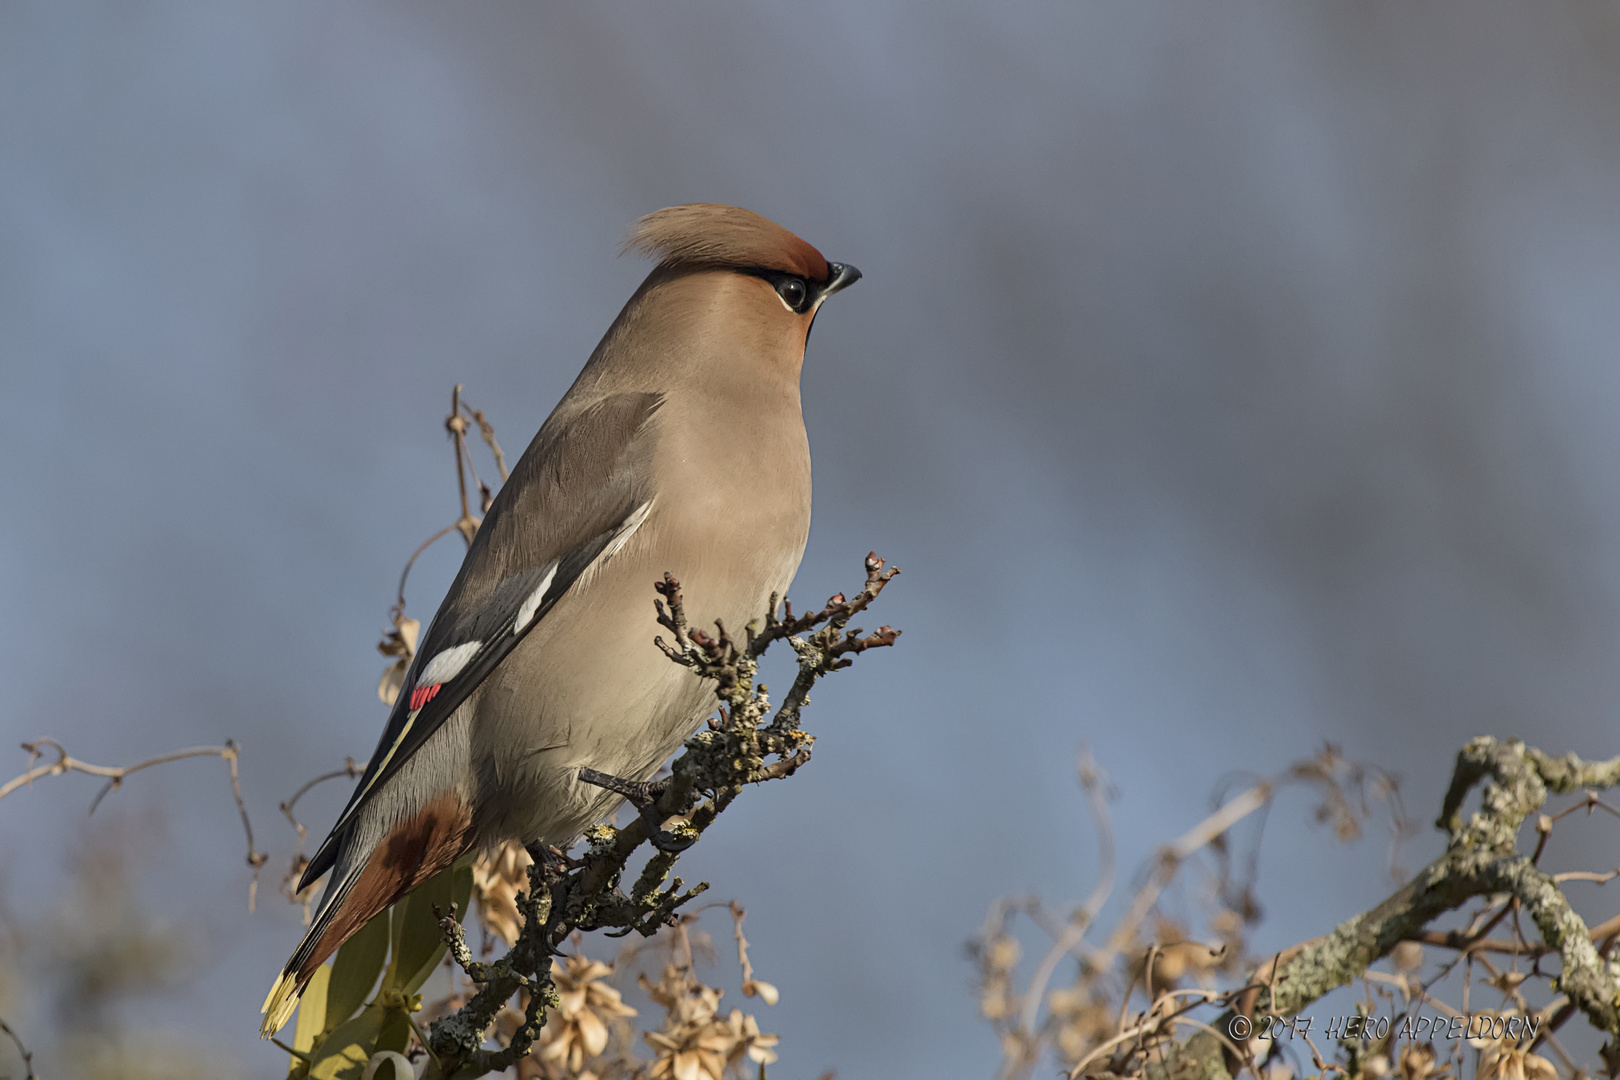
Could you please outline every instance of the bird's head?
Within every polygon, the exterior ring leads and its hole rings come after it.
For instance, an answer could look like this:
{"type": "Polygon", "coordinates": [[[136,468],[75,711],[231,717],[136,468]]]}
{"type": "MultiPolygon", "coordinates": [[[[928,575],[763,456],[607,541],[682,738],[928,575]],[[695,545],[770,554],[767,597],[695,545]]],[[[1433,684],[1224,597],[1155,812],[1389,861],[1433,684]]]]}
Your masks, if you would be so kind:
{"type": "Polygon", "coordinates": [[[743,208],[720,204],[696,203],[665,208],[643,217],[631,228],[625,248],[660,260],[654,276],[724,275],[711,281],[750,323],[795,340],[801,351],[822,301],[857,281],[862,275],[854,266],[827,261],[816,248],[771,220],[743,208]]]}

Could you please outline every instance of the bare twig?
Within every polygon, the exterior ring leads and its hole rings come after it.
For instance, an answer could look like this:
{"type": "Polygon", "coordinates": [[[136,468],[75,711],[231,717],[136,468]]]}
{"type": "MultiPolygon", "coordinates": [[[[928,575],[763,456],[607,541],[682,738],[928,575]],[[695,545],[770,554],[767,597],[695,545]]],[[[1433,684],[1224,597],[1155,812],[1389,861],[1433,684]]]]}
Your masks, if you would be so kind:
{"type": "Polygon", "coordinates": [[[458,531],[459,522],[453,522],[434,533],[414,550],[407,560],[402,570],[397,588],[396,611],[402,613],[405,605],[405,589],[408,577],[418,557],[440,539],[454,531],[458,531]]]}
{"type": "Polygon", "coordinates": [[[437,531],[415,549],[407,560],[400,576],[395,607],[396,623],[405,607],[405,589],[408,577],[418,557],[439,540],[453,532],[459,533],[469,547],[483,519],[472,512],[468,497],[468,476],[479,486],[481,512],[487,513],[494,496],[492,490],[478,478],[466,440],[469,420],[478,426],[481,437],[492,453],[500,478],[504,482],[509,476],[503,453],[495,437],[494,429],[482,411],[474,409],[461,400],[462,384],[453,387],[451,408],[444,421],[445,430],[451,435],[456,466],[460,514],[456,520],[437,531]]]}
{"type": "Polygon", "coordinates": [[[294,828],[302,841],[307,833],[307,828],[294,816],[293,811],[298,801],[313,788],[327,781],[346,777],[352,779],[358,778],[364,771],[352,757],[347,757],[343,768],[319,775],[303,784],[290,798],[279,804],[279,809],[294,828]]]}
{"type": "Polygon", "coordinates": [[[74,772],[103,778],[106,782],[91,801],[89,813],[93,814],[105,796],[120,787],[128,776],[152,767],[190,758],[217,757],[227,762],[233,796],[245,834],[247,849],[246,861],[252,872],[249,894],[249,911],[255,908],[259,871],[269,856],[256,848],[250,819],[241,792],[238,766],[239,748],[231,739],[222,746],[193,747],[163,754],[126,766],[109,766],[97,765],[74,758],[53,738],[43,737],[20,745],[29,755],[29,767],[20,775],[0,786],[0,799],[40,778],[74,772]],[[40,763],[49,751],[54,759],[40,763]]]}
{"type": "Polygon", "coordinates": [[[748,943],[743,932],[743,927],[746,911],[736,900],[729,901],[728,908],[734,920],[734,939],[736,946],[739,966],[742,972],[744,985],[753,981],[753,968],[748,956],[748,943]]]}
{"type": "Polygon", "coordinates": [[[503,452],[495,436],[494,429],[482,411],[475,409],[461,401],[461,409],[478,427],[482,438],[491,451],[500,479],[504,483],[509,477],[503,452]]]}
{"type": "Polygon", "coordinates": [[[749,944],[743,932],[743,923],[747,913],[737,901],[731,900],[727,906],[734,920],[734,939],[736,946],[739,966],[742,974],[741,988],[744,995],[751,997],[758,996],[769,1005],[774,1005],[778,999],[778,991],[772,984],[756,979],[753,967],[749,957],[749,944]]]}
{"type": "Polygon", "coordinates": [[[1101,966],[1106,966],[1133,940],[1137,930],[1183,861],[1224,833],[1239,821],[1266,805],[1272,796],[1271,784],[1259,783],[1223,804],[1219,809],[1175,841],[1161,848],[1148,880],[1133,899],[1127,914],[1120,922],[1096,961],[1101,966]]]}
{"type": "Polygon", "coordinates": [[[1076,911],[1037,967],[1024,998],[1024,1006],[1020,1022],[1026,1040],[1034,1037],[1039,1010],[1045,998],[1045,989],[1059,962],[1081,944],[1085,934],[1112,893],[1116,869],[1115,847],[1108,811],[1108,783],[1087,746],[1081,745],[1077,767],[1079,782],[1088,803],[1099,848],[1099,878],[1091,893],[1076,911]]]}
{"type": "MultiPolygon", "coordinates": [[[[1470,952],[1484,952],[1539,957],[1557,951],[1548,945],[1520,944],[1505,940],[1461,935],[1456,931],[1425,930],[1410,939],[1424,944],[1470,952]]],[[[1590,937],[1594,944],[1620,931],[1620,915],[1616,915],[1590,929],[1590,937]]]]}
{"type": "Polygon", "coordinates": [[[4,1019],[0,1017],[0,1032],[6,1035],[15,1046],[26,1071],[26,1076],[23,1080],[38,1080],[32,1064],[32,1055],[20,1038],[4,1019]]]}
{"type": "MultiPolygon", "coordinates": [[[[364,769],[353,758],[348,757],[343,768],[319,775],[303,784],[290,798],[279,804],[279,809],[294,829],[297,837],[287,873],[282,883],[282,892],[291,901],[300,903],[300,895],[296,890],[296,885],[308,863],[303,851],[308,832],[307,828],[294,814],[295,807],[301,798],[316,786],[334,779],[345,778],[355,779],[362,775],[364,769]]],[[[302,900],[307,921],[309,904],[307,898],[302,900]]]]}
{"type": "Polygon", "coordinates": [[[467,545],[470,546],[481,520],[470,511],[467,492],[467,473],[472,467],[466,444],[467,420],[461,415],[460,394],[463,385],[457,384],[453,389],[451,410],[444,424],[451,435],[454,448],[458,491],[461,513],[454,526],[462,535],[467,545]]]}

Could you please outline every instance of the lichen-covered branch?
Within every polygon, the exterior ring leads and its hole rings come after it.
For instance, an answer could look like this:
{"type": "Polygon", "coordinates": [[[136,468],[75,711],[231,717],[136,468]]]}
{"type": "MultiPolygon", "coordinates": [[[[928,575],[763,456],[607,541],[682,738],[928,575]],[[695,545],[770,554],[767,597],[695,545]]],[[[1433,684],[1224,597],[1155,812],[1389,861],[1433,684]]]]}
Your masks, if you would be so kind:
{"type": "Polygon", "coordinates": [[[1559,952],[1564,967],[1558,985],[1603,1031],[1620,1034],[1615,1005],[1620,984],[1598,956],[1589,931],[1550,876],[1537,869],[1528,856],[1513,854],[1520,824],[1544,805],[1549,792],[1565,793],[1620,784],[1620,759],[1588,764],[1571,755],[1555,759],[1515,741],[1480,737],[1461,750],[1451,786],[1444,801],[1440,825],[1453,834],[1449,849],[1378,906],[1340,925],[1326,937],[1306,945],[1269,980],[1275,987],[1276,1013],[1287,1016],[1354,978],[1402,941],[1418,939],[1433,919],[1475,897],[1506,893],[1518,899],[1549,947],[1559,952]],[[1481,809],[1464,824],[1457,812],[1470,787],[1486,779],[1481,809]]]}
{"type": "Polygon", "coordinates": [[[1474,739],[1460,751],[1437,826],[1451,834],[1451,844],[1507,852],[1515,849],[1517,833],[1526,818],[1544,805],[1549,794],[1567,794],[1584,789],[1600,790],[1620,785],[1620,757],[1603,762],[1586,763],[1571,753],[1556,759],[1515,739],[1499,740],[1487,736],[1474,739]],[[1460,817],[1461,806],[1472,788],[1482,781],[1490,781],[1482,793],[1482,808],[1465,822],[1460,817]]]}
{"type": "MultiPolygon", "coordinates": [[[[1517,835],[1526,818],[1541,811],[1549,795],[1620,785],[1620,758],[1590,764],[1570,754],[1556,759],[1518,741],[1479,737],[1461,750],[1438,824],[1451,835],[1447,851],[1373,909],[1345,921],[1327,935],[1288,950],[1250,977],[1251,987],[1214,1026],[1219,1031],[1233,1015],[1289,1017],[1331,991],[1351,983],[1403,941],[1431,940],[1430,922],[1476,897],[1510,895],[1534,925],[1549,951],[1558,953],[1562,967],[1555,988],[1597,1028],[1613,1039],[1620,1035],[1620,966],[1600,956],[1591,931],[1569,903],[1553,877],[1536,867],[1534,857],[1517,852],[1517,835]],[[1472,789],[1483,783],[1480,809],[1465,820],[1460,808],[1472,789]]],[[[1230,1054],[1211,1056],[1215,1037],[1204,1032],[1188,1042],[1187,1051],[1206,1065],[1221,1057],[1223,1073],[1237,1065],[1230,1054]]],[[[1484,939],[1480,937],[1445,943],[1466,951],[1484,939]]]]}
{"type": "Polygon", "coordinates": [[[719,622],[713,634],[689,626],[679,582],[669,574],[658,585],[657,620],[674,635],[674,644],[656,640],[667,657],[715,684],[719,715],[687,742],[668,779],[654,783],[628,783],[583,769],[580,779],[624,794],[641,812],[624,827],[601,824],[586,832],[587,848],[576,858],[555,849],[532,848],[528,893],[518,899],[525,924],[509,953],[490,964],[474,962],[454,913],[440,919],[452,957],[480,989],[460,1010],[433,1022],[427,1042],[436,1059],[429,1077],[460,1080],[505,1070],[529,1053],[558,997],[551,978],[552,960],[575,931],[605,930],[615,937],[634,932],[648,937],[673,922],[682,906],[709,887],[703,882],[690,888],[671,874],[678,859],[747,785],[788,776],[809,760],[814,738],[799,725],[813,683],[868,649],[892,645],[900,632],[886,626],[869,635],[848,625],[898,573],[873,553],[865,561],[866,581],[853,599],[837,594],[820,610],[797,616],[785,602],[779,616],[776,596],[762,619],[750,624],[740,645],[719,622]],[[772,642],[787,640],[799,659],[794,682],[780,705],[773,707],[765,685],[757,683],[758,661],[772,642]],[[485,1048],[486,1034],[509,1001],[525,994],[523,1021],[503,1048],[485,1048]],[[654,850],[627,892],[622,880],[631,859],[646,844],[654,850]]]}
{"type": "MultiPolygon", "coordinates": [[[[1620,914],[1589,928],[1563,890],[1574,881],[1600,886],[1620,878],[1620,869],[1553,872],[1540,864],[1557,823],[1582,812],[1620,818],[1620,807],[1599,792],[1620,785],[1620,759],[1589,762],[1572,755],[1553,757],[1516,740],[1476,738],[1460,751],[1438,823],[1448,839],[1445,851],[1372,909],[1346,920],[1326,934],[1259,959],[1248,950],[1248,932],[1261,916],[1251,890],[1258,839],[1240,842],[1231,827],[1249,814],[1263,819],[1282,788],[1309,783],[1322,798],[1314,817],[1353,839],[1374,800],[1388,805],[1396,838],[1406,834],[1406,820],[1391,776],[1347,761],[1331,747],[1273,777],[1243,777],[1223,785],[1215,812],[1147,862],[1134,897],[1099,946],[1085,941],[1106,889],[1059,922],[1035,900],[999,900],[970,951],[979,969],[979,1007],[1003,1046],[998,1080],[1026,1080],[1053,1056],[1072,1080],[1230,1080],[1235,1076],[1274,1077],[1279,1055],[1297,1072],[1307,1055],[1315,1078],[1452,1080],[1468,1074],[1466,1051],[1479,1077],[1551,1080],[1556,1075],[1593,1075],[1558,1038],[1559,1028],[1576,1016],[1610,1039],[1600,1054],[1611,1076],[1620,1069],[1620,914]],[[1185,896],[1168,909],[1159,902],[1186,864],[1200,861],[1210,873],[1197,901],[1214,941],[1199,941],[1185,914],[1185,896]],[[1017,990],[1020,941],[1011,924],[1022,913],[1053,942],[1022,994],[1017,990]],[[1332,991],[1360,982],[1361,998],[1334,1017],[1311,1007],[1332,991]],[[1071,984],[1054,981],[1054,959],[1072,956],[1077,964],[1071,984]],[[1242,876],[1231,876],[1243,842],[1253,847],[1242,876]],[[1428,967],[1422,945],[1452,951],[1428,967]],[[1513,965],[1498,966],[1488,954],[1510,957],[1513,965]],[[1469,999],[1475,982],[1491,994],[1469,999]],[[1380,1025],[1370,1036],[1359,1021],[1380,1025]],[[1548,809],[1550,797],[1572,797],[1548,809]]],[[[1091,812],[1105,826],[1107,809],[1096,803],[1091,812]]]]}

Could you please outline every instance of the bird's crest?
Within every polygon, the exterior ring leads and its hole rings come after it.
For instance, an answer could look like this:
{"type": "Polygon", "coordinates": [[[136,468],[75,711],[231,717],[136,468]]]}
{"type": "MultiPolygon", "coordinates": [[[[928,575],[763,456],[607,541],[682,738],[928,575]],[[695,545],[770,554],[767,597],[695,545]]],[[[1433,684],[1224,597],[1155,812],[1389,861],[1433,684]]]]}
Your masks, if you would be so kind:
{"type": "Polygon", "coordinates": [[[822,282],[830,276],[827,262],[818,250],[794,234],[766,218],[743,208],[721,204],[695,203],[661,209],[642,218],[630,229],[624,251],[636,251],[661,261],[659,265],[703,264],[775,270],[822,282]]]}

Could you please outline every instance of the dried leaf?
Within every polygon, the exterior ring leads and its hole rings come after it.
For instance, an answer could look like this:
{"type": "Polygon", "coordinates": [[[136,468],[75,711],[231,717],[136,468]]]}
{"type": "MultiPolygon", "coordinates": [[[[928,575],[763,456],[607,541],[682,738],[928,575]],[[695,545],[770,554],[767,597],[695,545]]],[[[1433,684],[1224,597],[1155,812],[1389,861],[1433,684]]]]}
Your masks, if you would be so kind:
{"type": "Polygon", "coordinates": [[[510,945],[515,943],[522,926],[522,916],[516,904],[516,897],[528,890],[527,870],[532,861],[523,846],[513,841],[507,841],[493,856],[481,857],[472,866],[472,895],[477,901],[480,922],[486,932],[510,945]]]}
{"type": "Polygon", "coordinates": [[[1391,961],[1398,970],[1404,972],[1416,972],[1422,967],[1423,959],[1423,949],[1420,943],[1412,941],[1402,941],[1394,947],[1390,955],[1391,961]]]}
{"type": "Polygon", "coordinates": [[[1400,1058],[1400,1069],[1403,1080],[1428,1080],[1436,1057],[1436,1052],[1433,1043],[1409,1044],[1402,1050],[1400,1058]]]}
{"type": "Polygon", "coordinates": [[[1010,937],[1000,937],[991,944],[988,957],[988,963],[991,968],[1004,971],[1010,969],[1016,965],[1021,956],[1021,947],[1017,939],[1010,937]]]}
{"type": "Polygon", "coordinates": [[[378,696],[384,704],[392,707],[403,685],[404,678],[416,651],[420,630],[419,620],[404,617],[396,608],[393,628],[378,645],[378,651],[384,655],[399,658],[385,669],[378,684],[378,696]]]}
{"type": "Polygon", "coordinates": [[[1504,994],[1511,994],[1526,978],[1525,973],[1514,971],[1505,971],[1486,981],[1492,986],[1504,994]]]}
{"type": "Polygon", "coordinates": [[[377,689],[378,696],[384,705],[392,707],[402,689],[409,662],[402,658],[385,669],[380,679],[377,689]]]}
{"type": "Polygon", "coordinates": [[[774,985],[762,980],[748,980],[742,984],[742,991],[745,996],[758,996],[765,1004],[772,1006],[776,1005],[779,999],[779,991],[774,985]]]}

